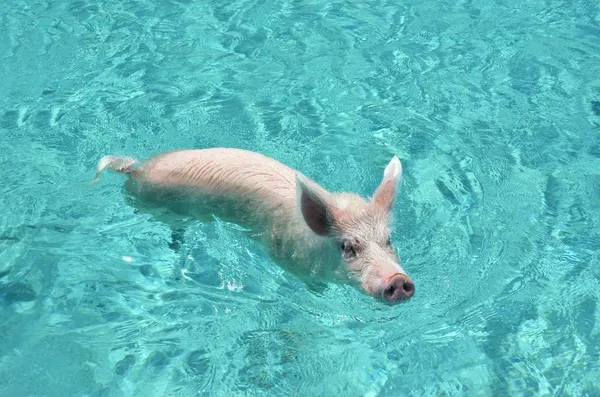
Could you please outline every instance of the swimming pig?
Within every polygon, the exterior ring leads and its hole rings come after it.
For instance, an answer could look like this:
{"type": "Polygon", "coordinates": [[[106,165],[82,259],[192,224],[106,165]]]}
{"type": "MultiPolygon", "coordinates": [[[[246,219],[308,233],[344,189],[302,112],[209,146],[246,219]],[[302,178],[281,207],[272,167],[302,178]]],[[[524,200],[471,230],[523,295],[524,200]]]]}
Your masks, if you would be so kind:
{"type": "Polygon", "coordinates": [[[98,163],[95,182],[103,170],[109,169],[129,175],[124,187],[136,207],[150,212],[176,229],[190,219],[206,220],[212,216],[247,227],[266,248],[274,261],[303,280],[317,280],[321,282],[339,282],[352,284],[374,297],[389,303],[394,303],[410,299],[416,290],[414,284],[399,264],[399,259],[390,238],[393,207],[397,188],[402,176],[402,165],[395,155],[384,170],[383,177],[372,198],[367,200],[354,193],[332,193],[299,172],[273,159],[251,151],[229,148],[211,148],[198,150],[178,150],[158,154],[142,164],[130,157],[105,156],[98,163]]]}

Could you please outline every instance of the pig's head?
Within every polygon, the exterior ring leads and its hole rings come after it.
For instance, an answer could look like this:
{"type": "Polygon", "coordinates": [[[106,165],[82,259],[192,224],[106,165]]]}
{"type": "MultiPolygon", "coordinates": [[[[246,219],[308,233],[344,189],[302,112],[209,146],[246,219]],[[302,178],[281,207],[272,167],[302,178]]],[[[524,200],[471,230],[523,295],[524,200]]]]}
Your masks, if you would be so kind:
{"type": "Polygon", "coordinates": [[[330,193],[315,182],[298,173],[296,179],[298,208],[307,226],[316,234],[331,241],[336,248],[345,268],[354,280],[370,295],[390,303],[394,303],[410,299],[415,291],[415,286],[402,268],[395,248],[391,241],[392,210],[395,201],[396,191],[402,175],[402,165],[395,155],[385,169],[381,182],[369,201],[353,193],[330,193]]]}

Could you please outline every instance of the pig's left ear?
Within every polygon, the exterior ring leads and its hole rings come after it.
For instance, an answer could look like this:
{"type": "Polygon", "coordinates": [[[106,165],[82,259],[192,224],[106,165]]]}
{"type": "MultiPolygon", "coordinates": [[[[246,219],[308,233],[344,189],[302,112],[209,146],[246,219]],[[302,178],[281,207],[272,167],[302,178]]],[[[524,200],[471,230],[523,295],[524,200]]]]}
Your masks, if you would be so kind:
{"type": "Polygon", "coordinates": [[[385,168],[383,178],[380,184],[373,195],[372,201],[373,205],[387,212],[391,212],[395,201],[397,187],[401,180],[402,176],[402,166],[400,160],[395,155],[385,168]]]}
{"type": "Polygon", "coordinates": [[[322,236],[326,236],[331,234],[334,228],[335,220],[334,214],[335,210],[330,204],[329,193],[319,185],[298,172],[296,174],[296,188],[297,196],[296,201],[298,209],[307,225],[315,234],[322,236]]]}

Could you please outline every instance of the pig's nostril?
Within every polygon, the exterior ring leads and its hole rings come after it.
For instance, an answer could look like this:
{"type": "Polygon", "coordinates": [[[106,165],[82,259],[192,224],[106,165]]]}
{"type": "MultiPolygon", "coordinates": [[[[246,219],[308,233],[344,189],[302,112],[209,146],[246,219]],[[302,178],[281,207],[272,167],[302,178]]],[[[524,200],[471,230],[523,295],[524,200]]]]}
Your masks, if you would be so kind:
{"type": "Polygon", "coordinates": [[[406,293],[408,296],[412,296],[414,294],[415,288],[414,284],[413,283],[409,281],[405,281],[403,285],[403,288],[406,293]]]}
{"type": "Polygon", "coordinates": [[[393,284],[384,290],[384,297],[388,300],[392,300],[396,288],[394,284],[393,284]]]}

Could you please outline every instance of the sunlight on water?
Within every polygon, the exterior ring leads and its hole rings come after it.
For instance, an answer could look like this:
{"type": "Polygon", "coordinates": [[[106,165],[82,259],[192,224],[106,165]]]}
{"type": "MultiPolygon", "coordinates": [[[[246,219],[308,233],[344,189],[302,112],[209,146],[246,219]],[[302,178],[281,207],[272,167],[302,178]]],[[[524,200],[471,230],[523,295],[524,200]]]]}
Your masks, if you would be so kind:
{"type": "Polygon", "coordinates": [[[600,195],[600,5],[591,1],[359,1],[124,1],[7,1],[0,12],[0,351],[0,396],[492,396],[599,396],[600,195]],[[122,191],[123,177],[107,173],[95,186],[90,184],[97,161],[105,154],[126,154],[142,158],[172,148],[201,148],[227,145],[259,151],[298,169],[330,189],[371,194],[394,153],[403,162],[404,176],[397,202],[394,241],[418,291],[411,302],[390,308],[349,287],[335,285],[316,293],[278,267],[233,224],[194,224],[178,254],[170,249],[170,229],[128,205],[122,191]]]}

